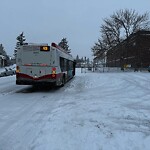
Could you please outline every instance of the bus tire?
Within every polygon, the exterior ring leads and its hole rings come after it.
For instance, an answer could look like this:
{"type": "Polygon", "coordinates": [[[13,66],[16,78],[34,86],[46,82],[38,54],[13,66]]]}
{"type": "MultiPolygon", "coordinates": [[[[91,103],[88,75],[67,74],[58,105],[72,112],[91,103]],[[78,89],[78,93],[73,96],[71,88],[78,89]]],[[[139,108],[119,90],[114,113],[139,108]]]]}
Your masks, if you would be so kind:
{"type": "Polygon", "coordinates": [[[63,87],[65,84],[65,76],[63,76],[62,79],[61,87],[63,87]]]}

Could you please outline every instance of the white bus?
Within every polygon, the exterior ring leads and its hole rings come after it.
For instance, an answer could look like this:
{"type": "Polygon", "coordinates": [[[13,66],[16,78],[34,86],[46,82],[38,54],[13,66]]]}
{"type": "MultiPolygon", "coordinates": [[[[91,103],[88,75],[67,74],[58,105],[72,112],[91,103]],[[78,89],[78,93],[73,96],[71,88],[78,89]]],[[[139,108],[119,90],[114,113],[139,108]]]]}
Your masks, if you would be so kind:
{"type": "Polygon", "coordinates": [[[58,86],[62,86],[75,75],[75,61],[73,57],[64,50],[54,43],[52,43],[50,47],[48,44],[29,44],[20,46],[17,51],[16,64],[16,84],[19,85],[39,85],[44,84],[58,86]]]}

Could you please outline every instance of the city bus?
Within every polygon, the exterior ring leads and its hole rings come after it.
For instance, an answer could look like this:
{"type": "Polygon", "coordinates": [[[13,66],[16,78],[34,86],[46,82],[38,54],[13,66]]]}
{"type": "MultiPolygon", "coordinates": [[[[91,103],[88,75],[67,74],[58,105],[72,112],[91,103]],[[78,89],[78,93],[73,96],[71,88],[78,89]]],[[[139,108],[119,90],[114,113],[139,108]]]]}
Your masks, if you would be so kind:
{"type": "Polygon", "coordinates": [[[60,47],[55,43],[51,43],[51,45],[45,44],[26,44],[19,47],[17,51],[16,62],[16,84],[19,85],[46,85],[63,86],[68,80],[72,79],[75,75],[75,61],[73,57],[63,49],[60,47]]]}

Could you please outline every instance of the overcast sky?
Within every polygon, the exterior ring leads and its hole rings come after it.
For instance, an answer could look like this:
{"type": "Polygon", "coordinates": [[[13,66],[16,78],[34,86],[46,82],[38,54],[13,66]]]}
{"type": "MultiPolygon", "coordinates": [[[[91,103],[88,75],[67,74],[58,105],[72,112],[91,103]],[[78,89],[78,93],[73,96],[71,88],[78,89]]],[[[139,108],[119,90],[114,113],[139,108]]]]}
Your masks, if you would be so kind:
{"type": "Polygon", "coordinates": [[[87,57],[92,58],[91,48],[100,36],[99,30],[104,18],[108,17],[112,14],[118,10],[127,8],[130,9],[134,9],[141,14],[150,11],[150,0],[1,0],[0,9],[0,43],[2,43],[8,55],[13,55],[15,44],[16,46],[16,37],[23,31],[26,38],[26,42],[33,43],[47,43],[56,42],[56,43],[60,42],[62,38],[67,38],[70,47],[73,55],[75,58],[77,54],[81,57],[87,57]]]}

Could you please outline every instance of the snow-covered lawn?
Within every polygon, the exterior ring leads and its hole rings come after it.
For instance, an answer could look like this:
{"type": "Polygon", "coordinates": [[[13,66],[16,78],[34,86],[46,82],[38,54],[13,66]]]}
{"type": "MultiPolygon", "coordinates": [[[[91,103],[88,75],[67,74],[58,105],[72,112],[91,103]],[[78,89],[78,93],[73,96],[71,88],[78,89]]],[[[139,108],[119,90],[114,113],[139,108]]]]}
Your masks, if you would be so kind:
{"type": "Polygon", "coordinates": [[[140,72],[98,73],[94,72],[82,73],[78,68],[75,78],[68,82],[63,88],[57,89],[34,89],[30,86],[19,86],[15,85],[15,76],[0,78],[0,150],[149,150],[150,148],[150,74],[147,72],[140,72]]]}

